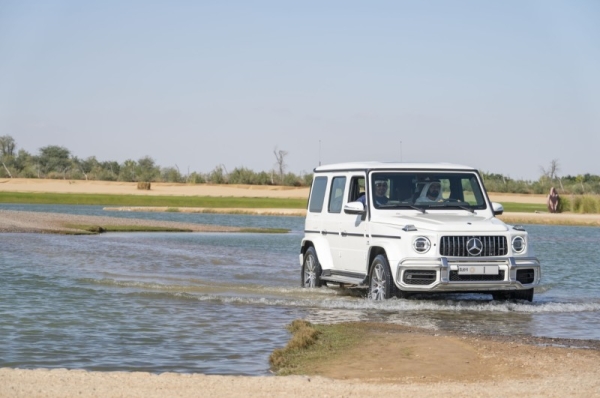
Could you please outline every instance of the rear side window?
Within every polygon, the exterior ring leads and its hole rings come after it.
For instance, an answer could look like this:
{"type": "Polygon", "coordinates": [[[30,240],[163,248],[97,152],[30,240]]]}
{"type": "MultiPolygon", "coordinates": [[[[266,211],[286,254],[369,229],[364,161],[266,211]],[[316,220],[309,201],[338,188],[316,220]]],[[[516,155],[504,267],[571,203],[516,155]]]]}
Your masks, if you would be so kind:
{"type": "Polygon", "coordinates": [[[331,213],[341,213],[344,198],[344,194],[346,182],[346,177],[334,177],[332,183],[331,191],[329,201],[329,206],[328,211],[331,213]]]}
{"type": "Polygon", "coordinates": [[[318,213],[322,211],[327,183],[327,177],[316,177],[314,180],[311,191],[309,206],[309,211],[318,213]]]}

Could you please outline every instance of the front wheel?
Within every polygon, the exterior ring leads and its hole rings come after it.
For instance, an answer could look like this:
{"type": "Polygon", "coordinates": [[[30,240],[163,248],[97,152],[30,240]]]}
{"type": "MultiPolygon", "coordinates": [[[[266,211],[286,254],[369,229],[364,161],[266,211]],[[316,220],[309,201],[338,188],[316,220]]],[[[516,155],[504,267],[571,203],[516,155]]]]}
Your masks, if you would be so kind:
{"type": "Polygon", "coordinates": [[[391,298],[395,293],[394,284],[387,259],[384,255],[377,255],[373,261],[370,269],[369,278],[369,289],[368,298],[372,300],[383,300],[391,298]]]}
{"type": "Polygon", "coordinates": [[[315,251],[314,247],[309,247],[305,253],[302,267],[301,276],[301,286],[305,288],[310,288],[321,287],[322,283],[320,278],[322,270],[315,251]]]}

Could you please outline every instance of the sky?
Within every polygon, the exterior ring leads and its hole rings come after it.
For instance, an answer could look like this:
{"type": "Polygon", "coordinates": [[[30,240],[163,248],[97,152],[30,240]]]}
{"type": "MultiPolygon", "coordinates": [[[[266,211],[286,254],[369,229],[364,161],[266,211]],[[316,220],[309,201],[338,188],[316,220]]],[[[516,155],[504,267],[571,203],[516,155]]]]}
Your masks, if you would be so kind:
{"type": "Polygon", "coordinates": [[[36,155],[46,145],[64,146],[80,159],[95,156],[100,161],[122,161],[150,156],[162,167],[177,167],[183,172],[209,172],[219,165],[265,171],[275,168],[274,148],[288,152],[285,158],[287,170],[298,174],[309,173],[319,164],[355,161],[451,162],[518,179],[537,180],[553,159],[559,160],[559,175],[600,174],[600,1],[567,0],[439,1],[311,1],[147,1],[0,0],[0,135],[12,135],[18,147],[36,155]]]}

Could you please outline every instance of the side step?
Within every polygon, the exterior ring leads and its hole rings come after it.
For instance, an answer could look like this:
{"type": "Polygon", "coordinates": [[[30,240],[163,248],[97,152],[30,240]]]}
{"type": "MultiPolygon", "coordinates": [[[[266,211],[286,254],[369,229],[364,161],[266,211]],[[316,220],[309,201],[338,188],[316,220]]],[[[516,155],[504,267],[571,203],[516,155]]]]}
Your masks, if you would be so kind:
{"type": "Polygon", "coordinates": [[[366,287],[366,286],[365,282],[366,278],[357,278],[345,276],[336,275],[324,276],[323,275],[319,278],[323,281],[333,282],[346,284],[357,285],[362,287],[366,287]]]}

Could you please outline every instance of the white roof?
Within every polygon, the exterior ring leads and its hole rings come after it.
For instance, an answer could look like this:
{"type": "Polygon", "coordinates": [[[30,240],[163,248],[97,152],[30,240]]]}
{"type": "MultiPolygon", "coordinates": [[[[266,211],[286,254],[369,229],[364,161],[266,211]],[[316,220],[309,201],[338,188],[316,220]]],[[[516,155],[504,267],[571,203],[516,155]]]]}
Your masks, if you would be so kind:
{"type": "Polygon", "coordinates": [[[366,162],[354,162],[342,163],[319,166],[313,170],[316,172],[337,171],[348,170],[379,170],[383,169],[388,170],[392,169],[403,170],[456,170],[475,171],[474,167],[448,163],[413,163],[391,162],[368,161],[366,162]]]}

